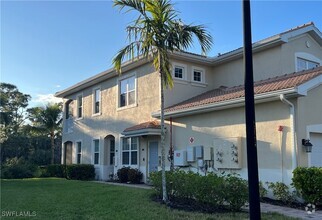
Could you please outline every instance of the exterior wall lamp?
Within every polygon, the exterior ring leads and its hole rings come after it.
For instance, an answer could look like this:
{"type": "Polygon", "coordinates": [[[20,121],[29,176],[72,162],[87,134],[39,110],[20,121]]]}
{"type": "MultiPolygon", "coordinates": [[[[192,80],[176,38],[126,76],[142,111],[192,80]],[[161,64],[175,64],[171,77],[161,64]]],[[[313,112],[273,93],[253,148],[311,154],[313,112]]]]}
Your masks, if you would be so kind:
{"type": "Polygon", "coordinates": [[[302,144],[304,148],[305,146],[305,150],[307,153],[311,153],[312,151],[312,146],[313,146],[309,139],[302,139],[302,144]]]}

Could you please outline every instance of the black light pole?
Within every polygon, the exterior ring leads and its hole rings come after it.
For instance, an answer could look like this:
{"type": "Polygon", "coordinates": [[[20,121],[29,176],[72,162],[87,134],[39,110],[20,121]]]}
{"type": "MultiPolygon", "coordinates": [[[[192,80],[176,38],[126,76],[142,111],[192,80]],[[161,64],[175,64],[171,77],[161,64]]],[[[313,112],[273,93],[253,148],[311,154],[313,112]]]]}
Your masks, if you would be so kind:
{"type": "Polygon", "coordinates": [[[249,197],[250,220],[259,220],[261,217],[260,211],[259,188],[258,168],[257,153],[256,129],[255,118],[254,94],[253,73],[252,50],[251,25],[250,4],[250,0],[243,0],[243,18],[244,40],[244,53],[245,81],[245,105],[246,127],[247,156],[248,175],[249,197]]]}

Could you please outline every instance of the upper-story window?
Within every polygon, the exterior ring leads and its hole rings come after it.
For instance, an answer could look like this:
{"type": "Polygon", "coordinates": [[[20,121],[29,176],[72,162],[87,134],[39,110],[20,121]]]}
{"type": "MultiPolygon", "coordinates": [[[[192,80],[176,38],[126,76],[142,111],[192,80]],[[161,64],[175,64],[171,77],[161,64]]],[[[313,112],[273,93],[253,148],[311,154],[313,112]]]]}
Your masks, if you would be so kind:
{"type": "Polygon", "coordinates": [[[205,82],[205,70],[202,68],[196,67],[192,67],[192,82],[206,83],[205,82]]]}
{"type": "Polygon", "coordinates": [[[82,118],[83,114],[83,99],[82,95],[78,95],[77,98],[77,118],[82,118]]]}
{"type": "Polygon", "coordinates": [[[135,104],[136,100],[136,89],[135,80],[135,76],[131,76],[131,77],[124,79],[119,82],[120,89],[119,102],[119,107],[123,107],[128,106],[135,104]]]}
{"type": "Polygon", "coordinates": [[[100,105],[101,97],[101,90],[102,89],[98,88],[94,90],[93,93],[93,114],[98,114],[100,113],[100,109],[101,103],[100,105]]]}
{"type": "Polygon", "coordinates": [[[181,79],[185,79],[185,67],[181,66],[179,66],[175,65],[174,70],[174,78],[181,79]]]}
{"type": "Polygon", "coordinates": [[[316,67],[320,66],[319,65],[319,63],[304,59],[298,57],[297,60],[297,71],[300,71],[310,69],[316,67]]]}
{"type": "Polygon", "coordinates": [[[138,161],[138,139],[137,137],[133,137],[131,138],[123,138],[122,149],[122,164],[125,165],[137,165],[138,161]]]}

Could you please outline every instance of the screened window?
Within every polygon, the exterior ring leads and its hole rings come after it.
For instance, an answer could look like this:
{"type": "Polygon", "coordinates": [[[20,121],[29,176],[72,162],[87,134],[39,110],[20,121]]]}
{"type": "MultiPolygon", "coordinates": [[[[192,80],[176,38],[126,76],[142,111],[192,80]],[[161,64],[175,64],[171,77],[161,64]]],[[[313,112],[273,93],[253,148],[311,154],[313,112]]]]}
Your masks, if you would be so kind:
{"type": "Polygon", "coordinates": [[[115,150],[115,140],[110,140],[110,165],[113,165],[114,164],[115,150]]]}
{"type": "Polygon", "coordinates": [[[77,142],[77,146],[76,144],[77,148],[77,164],[80,164],[81,162],[82,147],[81,142],[77,142]]]}
{"type": "Polygon", "coordinates": [[[99,89],[95,89],[94,92],[94,102],[93,104],[94,114],[100,113],[100,106],[101,94],[101,90],[99,89]]]}
{"type": "Polygon", "coordinates": [[[82,117],[83,101],[83,99],[81,95],[77,97],[77,117],[80,118],[82,117]]]}
{"type": "Polygon", "coordinates": [[[136,137],[132,138],[123,138],[122,149],[122,164],[125,165],[137,165],[138,161],[138,138],[136,137]]]}
{"type": "Polygon", "coordinates": [[[95,140],[93,141],[94,143],[94,164],[99,164],[99,140],[95,140]]]}
{"type": "Polygon", "coordinates": [[[120,107],[128,106],[134,104],[135,104],[136,99],[135,94],[136,87],[135,89],[135,76],[133,76],[131,77],[120,81],[120,98],[119,103],[120,101],[120,107]]]}
{"type": "Polygon", "coordinates": [[[297,71],[300,71],[314,68],[319,66],[319,63],[307,60],[301,58],[297,58],[297,71]]]}

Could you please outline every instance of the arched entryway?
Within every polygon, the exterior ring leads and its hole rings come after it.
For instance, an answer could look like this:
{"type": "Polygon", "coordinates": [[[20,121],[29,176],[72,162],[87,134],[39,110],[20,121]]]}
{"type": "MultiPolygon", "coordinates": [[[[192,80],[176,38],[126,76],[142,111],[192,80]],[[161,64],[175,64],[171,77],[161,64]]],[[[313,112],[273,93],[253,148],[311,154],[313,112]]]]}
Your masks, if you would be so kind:
{"type": "Polygon", "coordinates": [[[104,153],[103,164],[105,169],[104,176],[106,175],[107,177],[107,179],[109,179],[113,178],[114,174],[115,156],[115,137],[112,135],[107,135],[104,139],[104,153]]]}
{"type": "Polygon", "coordinates": [[[70,141],[68,141],[64,143],[63,152],[63,164],[72,164],[72,149],[73,143],[70,141]]]}

